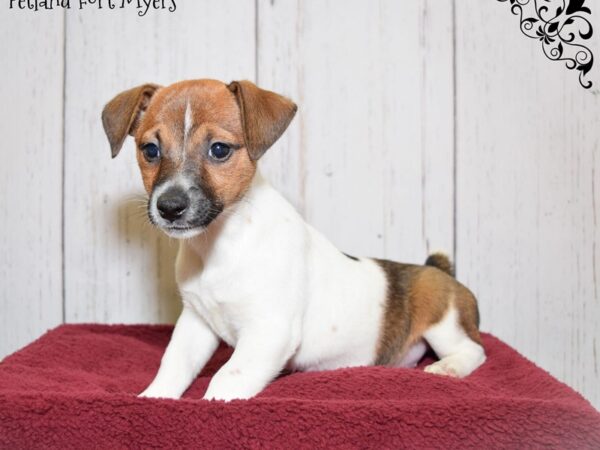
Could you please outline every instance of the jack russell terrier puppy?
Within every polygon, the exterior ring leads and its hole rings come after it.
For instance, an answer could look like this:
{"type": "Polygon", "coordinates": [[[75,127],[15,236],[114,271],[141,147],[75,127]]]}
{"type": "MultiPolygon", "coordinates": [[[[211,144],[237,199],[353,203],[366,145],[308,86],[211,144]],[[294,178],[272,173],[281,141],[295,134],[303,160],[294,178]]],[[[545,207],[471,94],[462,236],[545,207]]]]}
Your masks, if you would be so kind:
{"type": "Polygon", "coordinates": [[[216,350],[220,339],[235,348],[233,355],[213,377],[204,398],[221,400],[246,399],[256,395],[285,368],[312,371],[364,365],[415,366],[430,345],[440,360],[424,368],[426,372],[457,377],[467,376],[484,362],[485,356],[478,329],[478,308],[474,294],[454,279],[452,265],[444,255],[430,255],[424,267],[370,258],[357,258],[345,255],[302,219],[292,206],[257,173],[257,161],[281,136],[298,110],[289,99],[243,80],[226,84],[213,80],[182,81],[167,87],[146,84],[121,93],[106,105],[101,116],[114,158],[118,154],[127,135],[134,136],[144,186],[149,195],[148,210],[150,221],[171,237],[181,239],[176,264],[176,278],[184,306],[156,375],[141,397],[180,398],[216,350]]]}

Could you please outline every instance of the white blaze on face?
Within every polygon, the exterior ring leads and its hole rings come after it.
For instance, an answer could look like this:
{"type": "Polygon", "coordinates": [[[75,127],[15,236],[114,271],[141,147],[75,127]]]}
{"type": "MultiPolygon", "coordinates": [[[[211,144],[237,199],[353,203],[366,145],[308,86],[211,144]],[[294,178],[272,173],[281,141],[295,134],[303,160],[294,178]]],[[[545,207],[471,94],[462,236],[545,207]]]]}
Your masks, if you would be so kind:
{"type": "Polygon", "coordinates": [[[186,107],[184,117],[184,134],[183,143],[182,156],[184,162],[185,160],[186,150],[188,137],[193,125],[192,109],[191,108],[189,98],[186,103],[186,107]]]}
{"type": "Polygon", "coordinates": [[[192,121],[192,111],[191,109],[189,99],[186,104],[186,107],[184,121],[184,134],[185,138],[187,138],[193,124],[192,121]]]}

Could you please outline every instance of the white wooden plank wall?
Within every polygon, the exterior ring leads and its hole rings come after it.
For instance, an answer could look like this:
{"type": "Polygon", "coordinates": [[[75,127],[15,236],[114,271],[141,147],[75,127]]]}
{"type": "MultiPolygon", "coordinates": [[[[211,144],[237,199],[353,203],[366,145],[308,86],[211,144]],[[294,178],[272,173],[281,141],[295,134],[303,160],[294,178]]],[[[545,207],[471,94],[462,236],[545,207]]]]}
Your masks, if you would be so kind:
{"type": "Polygon", "coordinates": [[[345,252],[423,262],[429,248],[443,249],[451,253],[453,245],[453,204],[452,179],[453,137],[452,4],[431,1],[401,2],[392,0],[374,1],[282,1],[260,0],[258,4],[258,79],[260,84],[291,95],[299,104],[299,113],[288,137],[266,157],[267,175],[301,210],[309,222],[322,231],[345,252]]]}
{"type": "MultiPolygon", "coordinates": [[[[68,11],[65,24],[61,14],[0,12],[1,59],[8,62],[0,92],[13,109],[0,111],[0,123],[16,124],[2,129],[6,144],[0,151],[15,164],[0,166],[0,205],[14,216],[0,236],[1,327],[0,356],[9,353],[65,318],[68,322],[171,322],[180,310],[173,278],[173,260],[177,245],[148,226],[142,204],[142,190],[131,139],[113,161],[100,124],[101,107],[117,92],[145,82],[169,83],[188,78],[253,79],[262,86],[288,95],[299,104],[299,113],[284,138],[264,156],[262,171],[316,227],[347,252],[421,263],[430,250],[456,251],[458,275],[480,298],[484,330],[492,331],[600,406],[600,343],[598,278],[600,171],[596,154],[600,140],[598,90],[584,91],[577,83],[576,74],[544,58],[538,42],[523,37],[508,4],[462,0],[440,1],[205,0],[178,2],[177,13],[152,12],[140,19],[133,11],[68,11]],[[65,51],[64,180],[62,176],[63,43],[65,51]],[[44,38],[47,46],[34,45],[44,38]]],[[[600,0],[592,0],[594,15],[600,14],[600,0]]]]}
{"type": "MultiPolygon", "coordinates": [[[[543,56],[540,42],[523,36],[519,30],[519,18],[511,14],[509,3],[456,1],[457,55],[457,173],[457,275],[478,294],[482,318],[482,328],[491,331],[559,378],[586,395],[596,406],[600,408],[600,300],[597,283],[600,276],[599,229],[600,172],[599,139],[600,105],[598,68],[590,77],[597,83],[591,91],[584,90],[577,82],[578,72],[565,70],[564,63],[550,61],[543,56]]],[[[596,17],[600,17],[600,1],[589,2],[596,17]]],[[[593,49],[599,57],[597,39],[593,49]]]]}
{"type": "Polygon", "coordinates": [[[399,2],[393,0],[370,2],[359,0],[344,2],[344,12],[337,1],[296,1],[292,2],[261,0],[258,4],[258,79],[261,84],[290,94],[299,104],[299,115],[288,137],[266,158],[267,172],[272,180],[301,209],[308,221],[322,231],[345,252],[423,262],[428,249],[435,248],[452,252],[453,238],[452,145],[453,141],[452,38],[452,4],[429,1],[399,2]]]}
{"type": "Polygon", "coordinates": [[[26,344],[50,328],[62,323],[62,256],[61,249],[63,89],[63,14],[57,11],[47,15],[8,11],[4,4],[0,10],[0,63],[2,67],[0,87],[0,133],[2,140],[0,147],[0,206],[2,213],[2,230],[0,236],[0,358],[26,344]]]}

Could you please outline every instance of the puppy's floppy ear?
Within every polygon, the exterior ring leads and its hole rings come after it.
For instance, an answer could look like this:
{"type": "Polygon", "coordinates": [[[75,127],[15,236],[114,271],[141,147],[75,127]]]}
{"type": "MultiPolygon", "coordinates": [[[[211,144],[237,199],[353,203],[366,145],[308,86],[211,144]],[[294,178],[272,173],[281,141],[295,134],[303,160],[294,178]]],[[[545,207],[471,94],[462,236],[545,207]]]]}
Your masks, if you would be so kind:
{"type": "Polygon", "coordinates": [[[133,135],[137,129],[141,116],[148,106],[153,95],[160,86],[153,84],[144,84],[119,94],[106,104],[102,112],[102,121],[104,129],[109,141],[113,158],[117,156],[121,149],[127,135],[133,135]]]}
{"type": "Polygon", "coordinates": [[[259,88],[253,83],[249,81],[233,81],[227,87],[234,93],[240,109],[245,141],[248,152],[252,160],[256,161],[263,155],[268,148],[272,146],[288,127],[297,110],[297,105],[290,100],[276,93],[259,88]]]}

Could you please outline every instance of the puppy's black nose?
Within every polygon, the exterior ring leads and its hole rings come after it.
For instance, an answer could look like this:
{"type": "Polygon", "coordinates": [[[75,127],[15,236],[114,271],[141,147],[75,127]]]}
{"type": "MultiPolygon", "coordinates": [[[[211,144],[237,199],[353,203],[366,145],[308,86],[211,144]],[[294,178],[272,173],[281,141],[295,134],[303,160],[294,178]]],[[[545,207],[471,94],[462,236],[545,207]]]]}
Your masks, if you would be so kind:
{"type": "Polygon", "coordinates": [[[189,205],[189,199],[185,192],[180,189],[173,188],[166,191],[160,195],[157,201],[157,208],[161,217],[166,220],[172,222],[181,217],[189,205]]]}

